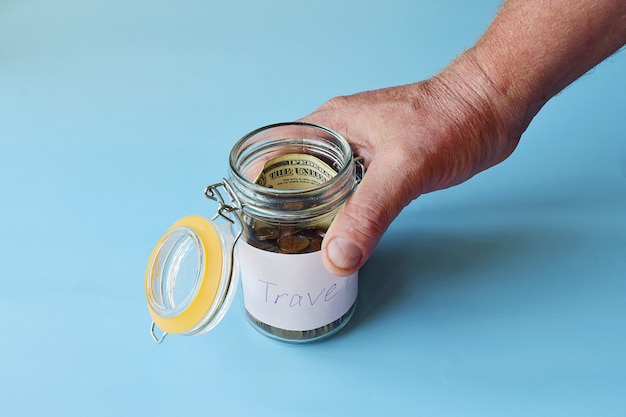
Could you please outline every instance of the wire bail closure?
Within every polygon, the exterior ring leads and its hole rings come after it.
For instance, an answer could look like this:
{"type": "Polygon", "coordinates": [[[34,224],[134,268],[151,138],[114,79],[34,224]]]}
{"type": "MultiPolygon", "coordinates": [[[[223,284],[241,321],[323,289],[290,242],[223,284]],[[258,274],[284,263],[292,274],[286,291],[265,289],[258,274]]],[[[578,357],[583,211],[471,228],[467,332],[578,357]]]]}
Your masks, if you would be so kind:
{"type": "MultiPolygon", "coordinates": [[[[231,186],[225,178],[222,182],[213,184],[206,187],[204,193],[206,198],[217,202],[218,206],[217,213],[210,219],[213,221],[220,217],[221,217],[233,225],[234,222],[230,216],[231,213],[241,209],[242,205],[231,186]],[[220,192],[220,187],[223,187],[229,198],[226,200],[222,192],[220,192]]],[[[243,226],[239,220],[239,224],[243,229],[243,226]]],[[[240,219],[236,216],[237,219],[240,219]]]]}
{"type": "MultiPolygon", "coordinates": [[[[213,184],[206,187],[204,191],[205,197],[217,203],[217,212],[209,219],[213,222],[220,218],[232,225],[236,224],[239,226],[228,249],[230,253],[228,264],[227,286],[230,287],[232,281],[235,268],[235,246],[240,237],[243,233],[243,224],[239,216],[230,214],[242,208],[242,204],[233,191],[231,186],[224,178],[223,182],[213,184]]],[[[161,344],[169,333],[163,330],[160,335],[157,333],[158,325],[152,320],[150,328],[150,334],[153,340],[157,344],[161,344]]],[[[219,301],[219,310],[225,301],[226,295],[219,301]]]]}
{"type": "Polygon", "coordinates": [[[364,159],[363,157],[355,156],[353,157],[356,169],[356,182],[355,186],[358,186],[362,180],[365,175],[366,171],[364,159]]]}
{"type": "Polygon", "coordinates": [[[156,344],[161,344],[165,338],[168,334],[167,332],[162,332],[161,337],[157,336],[155,332],[156,324],[153,320],[150,329],[150,333],[152,338],[156,344]]]}
{"type": "Polygon", "coordinates": [[[211,218],[211,222],[221,218],[233,225],[236,223],[238,226],[238,230],[234,237],[230,250],[231,255],[229,268],[230,268],[231,279],[235,260],[234,261],[235,246],[243,232],[244,226],[240,217],[235,215],[236,222],[232,218],[231,214],[242,209],[242,205],[240,201],[229,182],[225,178],[220,182],[207,186],[204,191],[205,197],[213,201],[217,202],[218,206],[216,214],[211,218]],[[222,187],[228,196],[228,200],[224,198],[223,192],[220,192],[220,187],[222,187]]]}
{"type": "Polygon", "coordinates": [[[240,217],[235,215],[236,222],[232,218],[231,214],[242,209],[242,205],[236,194],[227,180],[223,178],[222,182],[217,183],[207,186],[204,191],[205,197],[213,201],[217,202],[218,206],[216,214],[209,220],[214,221],[221,218],[233,225],[236,223],[238,226],[238,230],[234,237],[230,250],[229,275],[229,283],[232,279],[232,274],[234,269],[235,257],[235,246],[239,239],[243,233],[244,226],[240,217]],[[221,186],[228,196],[228,200],[224,198],[223,193],[219,191],[221,186]]]}

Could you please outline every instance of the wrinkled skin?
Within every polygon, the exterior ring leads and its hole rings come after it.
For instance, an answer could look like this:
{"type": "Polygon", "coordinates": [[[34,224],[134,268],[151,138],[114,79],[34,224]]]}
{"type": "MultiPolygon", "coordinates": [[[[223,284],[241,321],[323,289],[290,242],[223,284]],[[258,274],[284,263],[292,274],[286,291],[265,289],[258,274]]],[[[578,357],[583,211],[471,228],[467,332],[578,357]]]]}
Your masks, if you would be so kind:
{"type": "Polygon", "coordinates": [[[339,132],[350,142],[356,154],[364,158],[368,172],[357,190],[340,211],[328,232],[322,246],[324,264],[329,271],[340,276],[349,275],[363,265],[390,224],[407,204],[423,194],[459,184],[506,159],[514,150],[531,120],[548,100],[595,65],[619,49],[626,41],[626,0],[511,0],[505,3],[495,20],[475,46],[463,53],[439,74],[425,81],[334,98],[301,120],[326,126],[339,132]]]}

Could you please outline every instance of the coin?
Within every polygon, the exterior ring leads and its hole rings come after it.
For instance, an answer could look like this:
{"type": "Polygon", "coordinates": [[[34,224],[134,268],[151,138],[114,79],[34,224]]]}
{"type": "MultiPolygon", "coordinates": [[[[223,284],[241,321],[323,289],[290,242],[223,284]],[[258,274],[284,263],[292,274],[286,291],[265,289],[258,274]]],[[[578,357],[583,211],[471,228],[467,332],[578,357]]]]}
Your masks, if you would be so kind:
{"type": "Polygon", "coordinates": [[[278,248],[281,253],[286,253],[293,254],[302,253],[307,248],[309,244],[309,240],[305,236],[299,235],[289,236],[281,237],[278,242],[278,248]]]}
{"type": "Polygon", "coordinates": [[[307,237],[309,241],[309,245],[306,252],[315,252],[321,250],[322,241],[326,233],[326,229],[316,228],[312,228],[304,230],[303,234],[307,237]]]}
{"type": "Polygon", "coordinates": [[[310,238],[309,239],[309,252],[316,252],[321,250],[322,242],[322,238],[318,236],[310,238]]]}
{"type": "Polygon", "coordinates": [[[259,226],[261,227],[256,227],[254,228],[254,232],[256,239],[261,240],[265,240],[276,239],[278,236],[278,228],[273,226],[259,226]]]}
{"type": "Polygon", "coordinates": [[[258,249],[260,249],[267,252],[273,252],[278,253],[279,251],[276,242],[276,240],[248,240],[248,243],[252,246],[258,249]]]}

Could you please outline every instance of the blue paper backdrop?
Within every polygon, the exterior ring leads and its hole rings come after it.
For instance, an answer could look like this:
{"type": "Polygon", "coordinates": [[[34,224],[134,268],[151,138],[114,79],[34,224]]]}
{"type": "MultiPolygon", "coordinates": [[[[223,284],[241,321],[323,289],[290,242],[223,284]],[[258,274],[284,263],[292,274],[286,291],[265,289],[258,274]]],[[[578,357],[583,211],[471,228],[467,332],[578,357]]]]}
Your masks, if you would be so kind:
{"type": "Polygon", "coordinates": [[[626,54],[615,55],[550,102],[531,125],[515,154],[506,162],[460,186],[422,197],[398,217],[361,273],[359,308],[351,323],[338,335],[322,343],[297,347],[276,343],[254,332],[236,307],[213,332],[199,337],[170,337],[159,347],[151,341],[143,288],[144,267],[153,244],[174,220],[188,214],[211,215],[214,209],[202,196],[203,187],[225,176],[227,156],[234,141],[257,126],[302,117],[333,96],[423,79],[437,72],[481,34],[498,8],[498,2],[418,1],[232,1],[4,0],[0,4],[0,415],[5,416],[314,416],[626,416],[626,54]]]}

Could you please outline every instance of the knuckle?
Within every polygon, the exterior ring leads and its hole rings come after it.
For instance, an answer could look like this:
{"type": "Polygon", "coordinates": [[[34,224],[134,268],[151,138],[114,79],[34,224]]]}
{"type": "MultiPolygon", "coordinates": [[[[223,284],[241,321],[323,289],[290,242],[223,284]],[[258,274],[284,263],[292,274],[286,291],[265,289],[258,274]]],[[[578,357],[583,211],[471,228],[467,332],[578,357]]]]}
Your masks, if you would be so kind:
{"type": "Polygon", "coordinates": [[[376,201],[365,202],[358,200],[348,200],[342,212],[344,222],[348,227],[349,232],[361,242],[369,246],[373,243],[377,242],[388,227],[392,218],[387,212],[387,208],[375,202],[376,201]]]}

